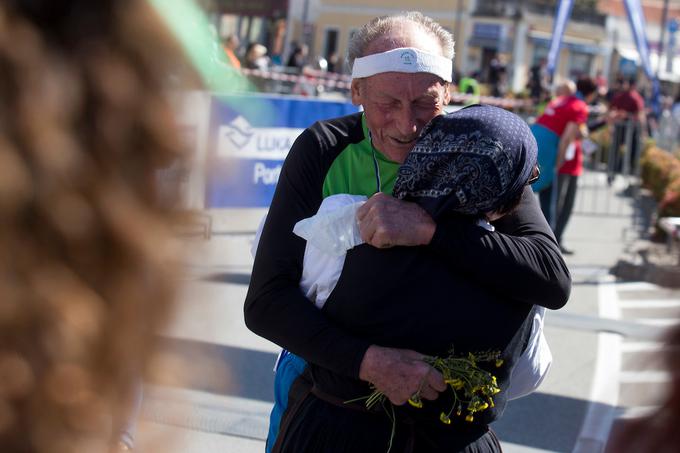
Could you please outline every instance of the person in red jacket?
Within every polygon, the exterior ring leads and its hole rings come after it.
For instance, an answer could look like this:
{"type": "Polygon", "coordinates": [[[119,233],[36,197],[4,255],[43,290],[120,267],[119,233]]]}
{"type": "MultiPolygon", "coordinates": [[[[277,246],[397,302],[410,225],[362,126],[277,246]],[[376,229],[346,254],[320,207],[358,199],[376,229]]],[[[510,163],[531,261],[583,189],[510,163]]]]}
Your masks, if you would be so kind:
{"type": "Polygon", "coordinates": [[[583,156],[580,139],[587,135],[588,103],[596,96],[596,84],[588,77],[579,79],[578,84],[569,81],[560,87],[559,96],[549,103],[544,112],[537,120],[532,129],[539,145],[539,163],[544,180],[543,185],[534,185],[534,190],[539,193],[541,208],[553,231],[563,253],[572,253],[562,245],[562,236],[572,211],[576,194],[578,176],[583,172],[583,156]],[[556,173],[557,185],[553,180],[556,173]]]}

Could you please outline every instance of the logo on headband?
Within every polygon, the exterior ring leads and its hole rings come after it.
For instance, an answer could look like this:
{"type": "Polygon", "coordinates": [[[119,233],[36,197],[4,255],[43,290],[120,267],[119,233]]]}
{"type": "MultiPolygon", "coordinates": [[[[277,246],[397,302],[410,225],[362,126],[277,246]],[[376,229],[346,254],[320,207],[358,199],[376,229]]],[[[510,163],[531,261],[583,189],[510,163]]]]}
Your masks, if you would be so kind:
{"type": "Polygon", "coordinates": [[[415,64],[417,60],[417,56],[415,52],[411,50],[404,50],[400,55],[401,60],[403,65],[413,65],[415,64]]]}

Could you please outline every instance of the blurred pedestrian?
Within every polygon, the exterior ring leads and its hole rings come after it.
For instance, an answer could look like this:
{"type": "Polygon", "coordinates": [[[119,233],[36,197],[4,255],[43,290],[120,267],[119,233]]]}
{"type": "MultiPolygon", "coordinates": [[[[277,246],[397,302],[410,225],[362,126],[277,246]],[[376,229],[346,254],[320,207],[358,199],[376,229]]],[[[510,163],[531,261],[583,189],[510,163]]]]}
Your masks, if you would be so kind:
{"type": "Polygon", "coordinates": [[[542,93],[549,88],[549,75],[547,71],[547,60],[543,57],[539,62],[530,68],[529,79],[527,86],[529,90],[529,94],[535,106],[537,104],[541,101],[542,93]]]}
{"type": "Polygon", "coordinates": [[[237,69],[241,69],[241,64],[240,60],[238,56],[238,50],[240,46],[240,41],[237,35],[233,34],[230,34],[225,41],[224,48],[225,53],[227,57],[227,61],[231,64],[231,66],[237,69]]]}
{"type": "Polygon", "coordinates": [[[329,73],[335,73],[340,72],[342,71],[341,64],[341,60],[338,53],[334,52],[328,57],[327,61],[328,65],[327,64],[327,69],[329,73]]]}
{"type": "Polygon", "coordinates": [[[307,63],[309,49],[306,44],[298,44],[300,45],[295,45],[294,49],[287,62],[287,67],[296,69],[298,73],[301,72],[303,68],[307,63]]]}
{"type": "MultiPolygon", "coordinates": [[[[554,232],[557,240],[560,245],[562,253],[569,254],[574,253],[563,244],[563,236],[572,213],[576,197],[579,177],[583,172],[584,155],[583,148],[583,140],[588,134],[587,128],[580,128],[580,133],[567,145],[562,163],[558,164],[556,208],[555,206],[556,216],[554,232]]],[[[580,77],[576,84],[576,97],[590,105],[597,96],[597,86],[590,77],[580,77]]]]}
{"type": "Polygon", "coordinates": [[[608,81],[604,76],[602,71],[598,70],[596,73],[596,76],[594,80],[597,87],[597,92],[599,97],[604,98],[608,91],[608,81]]]}
{"type": "Polygon", "coordinates": [[[612,99],[621,92],[624,88],[625,79],[622,74],[618,73],[616,76],[612,85],[610,85],[606,94],[606,99],[607,103],[611,103],[612,99]]]}
{"type": "Polygon", "coordinates": [[[680,124],[680,93],[678,93],[675,98],[672,104],[671,109],[671,113],[677,120],[680,124]]]}
{"type": "Polygon", "coordinates": [[[469,105],[479,103],[481,91],[479,83],[477,79],[478,73],[474,72],[470,74],[461,78],[458,85],[458,89],[460,93],[469,96],[464,102],[465,105],[469,105]]]}
{"type": "Polygon", "coordinates": [[[154,350],[156,334],[166,321],[173,301],[176,272],[170,225],[175,221],[174,206],[159,203],[155,171],[183,156],[166,97],[170,73],[180,78],[187,73],[180,50],[146,0],[104,0],[96,1],[6,0],[0,4],[0,271],[0,445],[5,453],[100,453],[115,445],[136,396],[135,389],[154,350]]]}
{"type": "Polygon", "coordinates": [[[248,69],[253,69],[263,71],[267,71],[271,62],[267,56],[267,49],[264,45],[257,43],[251,43],[248,47],[245,55],[244,62],[244,67],[248,69]]]}
{"type": "Polygon", "coordinates": [[[614,155],[613,170],[627,174],[634,174],[636,169],[642,140],[646,130],[646,116],[644,99],[636,88],[636,80],[632,78],[623,83],[622,88],[611,100],[609,107],[614,124],[613,137],[612,136],[614,155]],[[624,147],[622,153],[620,147],[624,147]]]}
{"type": "Polygon", "coordinates": [[[248,46],[243,63],[245,69],[261,71],[262,73],[257,74],[253,74],[249,77],[250,83],[251,81],[250,89],[260,92],[264,92],[268,91],[269,83],[271,79],[268,74],[263,73],[270,70],[269,69],[271,61],[267,55],[267,49],[264,45],[257,43],[252,43],[248,46]]]}
{"type": "MultiPolygon", "coordinates": [[[[555,233],[557,233],[558,190],[557,174],[564,161],[569,146],[576,140],[586,135],[585,127],[588,117],[588,108],[586,103],[576,95],[576,85],[571,81],[567,81],[559,85],[556,91],[559,95],[547,105],[542,114],[531,128],[538,143],[539,148],[538,159],[541,172],[541,178],[533,187],[539,195],[542,211],[555,233]]],[[[560,243],[563,252],[567,251],[560,243]]]]}
{"type": "Polygon", "coordinates": [[[576,94],[576,84],[570,80],[566,80],[556,85],[555,90],[555,98],[567,97],[576,94]]]}
{"type": "Polygon", "coordinates": [[[504,97],[507,87],[507,72],[506,65],[502,57],[498,54],[496,54],[489,63],[488,74],[488,82],[491,87],[491,95],[495,97],[504,97]]]}

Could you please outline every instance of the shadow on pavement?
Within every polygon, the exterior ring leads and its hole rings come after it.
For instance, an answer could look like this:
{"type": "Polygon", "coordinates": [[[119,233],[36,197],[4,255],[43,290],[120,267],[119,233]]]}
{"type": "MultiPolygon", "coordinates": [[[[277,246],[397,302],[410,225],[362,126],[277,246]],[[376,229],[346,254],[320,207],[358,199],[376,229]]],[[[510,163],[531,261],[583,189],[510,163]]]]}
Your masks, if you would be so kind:
{"type": "MultiPolygon", "coordinates": [[[[173,363],[178,364],[184,379],[181,383],[159,377],[149,383],[176,386],[222,395],[273,402],[273,367],[277,354],[223,345],[219,345],[192,340],[163,337],[160,349],[163,354],[173,358],[173,363]]],[[[541,393],[535,393],[508,404],[501,420],[493,423],[492,427],[503,442],[556,452],[571,452],[576,442],[589,404],[586,400],[541,393]]]]}
{"type": "Polygon", "coordinates": [[[185,339],[162,337],[158,352],[172,364],[171,370],[175,371],[151,378],[149,383],[197,390],[221,395],[252,399],[273,403],[273,384],[274,376],[273,369],[277,354],[185,339]]]}
{"type": "Polygon", "coordinates": [[[217,273],[208,275],[201,278],[201,280],[217,283],[225,283],[241,285],[249,285],[250,281],[250,273],[239,273],[230,272],[226,273],[217,273]]]}
{"type": "Polygon", "coordinates": [[[582,422],[588,409],[589,401],[562,396],[539,393],[535,393],[523,398],[509,402],[501,419],[491,425],[501,441],[541,449],[557,452],[572,452],[580,433],[582,422]]]}

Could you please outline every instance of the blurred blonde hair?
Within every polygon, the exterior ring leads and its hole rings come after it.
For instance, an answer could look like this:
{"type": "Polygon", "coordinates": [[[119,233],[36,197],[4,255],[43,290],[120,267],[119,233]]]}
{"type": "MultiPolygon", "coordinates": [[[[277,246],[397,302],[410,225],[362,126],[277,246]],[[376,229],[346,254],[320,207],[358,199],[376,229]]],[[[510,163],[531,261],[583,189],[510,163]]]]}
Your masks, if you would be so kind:
{"type": "Polygon", "coordinates": [[[0,443],[3,452],[95,452],[107,449],[110,436],[130,400],[134,381],[140,376],[153,349],[155,333],[167,321],[173,298],[176,274],[170,226],[174,217],[172,206],[159,203],[155,171],[181,157],[181,149],[165,94],[169,72],[186,75],[177,45],[146,2],[134,0],[65,1],[33,0],[6,0],[0,3],[0,251],[0,443]]]}
{"type": "Polygon", "coordinates": [[[569,80],[565,80],[558,84],[555,88],[555,97],[566,96],[570,96],[576,94],[576,85],[573,81],[569,80]]]}

